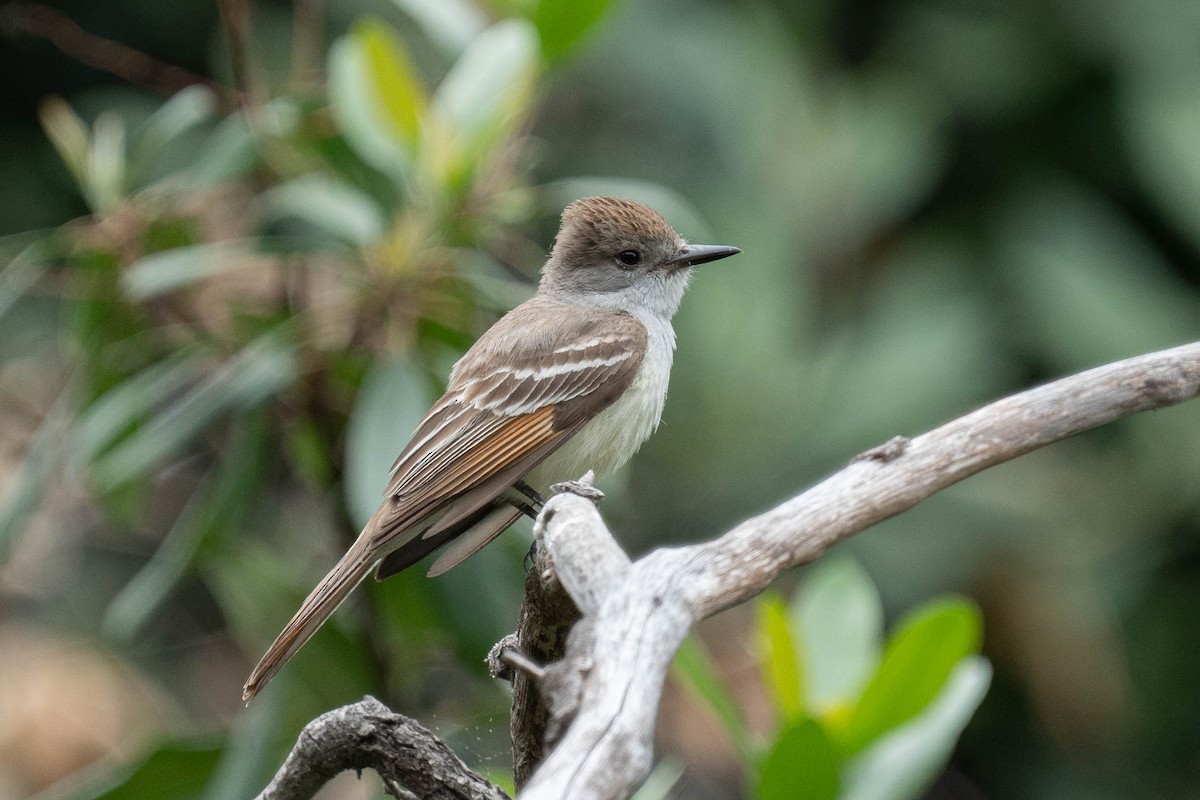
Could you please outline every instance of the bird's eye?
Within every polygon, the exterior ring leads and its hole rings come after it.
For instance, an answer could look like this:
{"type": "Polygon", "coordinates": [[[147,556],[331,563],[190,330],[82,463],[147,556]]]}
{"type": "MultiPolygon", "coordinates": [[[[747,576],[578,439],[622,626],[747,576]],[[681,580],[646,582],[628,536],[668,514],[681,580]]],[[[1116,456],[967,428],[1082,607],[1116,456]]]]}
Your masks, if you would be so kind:
{"type": "Polygon", "coordinates": [[[631,268],[637,266],[641,260],[641,254],[635,250],[626,250],[617,254],[616,258],[618,265],[624,268],[631,268]]]}

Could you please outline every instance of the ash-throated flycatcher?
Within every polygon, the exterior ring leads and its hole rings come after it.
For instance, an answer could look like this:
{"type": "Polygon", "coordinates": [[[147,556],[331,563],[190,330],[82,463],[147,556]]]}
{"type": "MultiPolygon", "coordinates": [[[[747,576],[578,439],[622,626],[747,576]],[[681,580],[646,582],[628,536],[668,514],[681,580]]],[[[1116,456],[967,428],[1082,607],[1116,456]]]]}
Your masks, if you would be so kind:
{"type": "Polygon", "coordinates": [[[449,545],[428,572],[438,576],[482,548],[532,507],[553,481],[576,478],[589,469],[603,475],[624,464],[658,425],[665,400],[675,341],[671,322],[689,282],[691,267],[740,253],[736,247],[687,244],[656,211],[629,200],[591,196],[568,205],[536,295],[497,321],[453,367],[446,393],[432,407],[395,463],[383,503],[348,551],[308,597],[259,662],[244,686],[243,697],[248,702],[310,637],[374,566],[378,580],[404,569],[444,545],[449,545]]]}

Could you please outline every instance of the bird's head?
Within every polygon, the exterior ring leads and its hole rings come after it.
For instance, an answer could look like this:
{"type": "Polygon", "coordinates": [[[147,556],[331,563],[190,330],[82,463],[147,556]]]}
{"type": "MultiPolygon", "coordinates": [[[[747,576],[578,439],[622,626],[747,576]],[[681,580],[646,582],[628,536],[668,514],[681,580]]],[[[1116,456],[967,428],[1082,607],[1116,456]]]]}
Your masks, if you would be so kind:
{"type": "Polygon", "coordinates": [[[574,302],[636,311],[640,307],[669,316],[674,313],[686,288],[692,267],[739,253],[736,247],[688,244],[659,213],[642,204],[625,199],[595,196],[577,200],[566,207],[555,243],[542,274],[541,290],[553,296],[574,302]]]}

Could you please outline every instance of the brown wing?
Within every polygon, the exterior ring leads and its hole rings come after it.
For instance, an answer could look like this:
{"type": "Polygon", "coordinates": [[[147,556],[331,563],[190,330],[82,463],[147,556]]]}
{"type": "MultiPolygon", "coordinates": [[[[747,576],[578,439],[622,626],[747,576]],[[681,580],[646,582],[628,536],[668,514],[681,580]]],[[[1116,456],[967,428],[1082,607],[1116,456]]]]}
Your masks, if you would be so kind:
{"type": "MultiPolygon", "coordinates": [[[[386,499],[367,527],[373,551],[384,554],[421,531],[412,528],[424,523],[473,489],[491,483],[490,478],[507,472],[509,467],[526,462],[529,454],[549,453],[565,440],[566,431],[555,430],[554,407],[547,406],[533,412],[506,419],[490,412],[468,412],[472,417],[462,431],[441,445],[447,450],[435,452],[431,458],[421,460],[416,471],[394,475],[389,486],[386,499]]],[[[520,478],[518,474],[503,486],[496,486],[490,496],[498,494],[520,478]]]]}
{"type": "Polygon", "coordinates": [[[616,312],[568,307],[538,298],[511,312],[486,333],[454,368],[447,392],[429,412],[394,465],[384,503],[369,526],[373,551],[386,555],[419,533],[414,528],[440,512],[448,518],[429,530],[438,534],[479,511],[554,451],[627,388],[639,369],[646,345],[646,329],[635,318],[616,312]],[[558,322],[546,325],[547,314],[558,322]]]}

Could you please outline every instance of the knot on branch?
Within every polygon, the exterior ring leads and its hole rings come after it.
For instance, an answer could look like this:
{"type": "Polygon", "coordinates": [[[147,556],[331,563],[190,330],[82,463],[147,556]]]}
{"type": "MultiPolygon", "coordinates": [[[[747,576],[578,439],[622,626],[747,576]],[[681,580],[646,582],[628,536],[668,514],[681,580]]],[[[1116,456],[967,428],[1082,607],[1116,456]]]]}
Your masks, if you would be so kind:
{"type": "Polygon", "coordinates": [[[556,495],[569,493],[579,496],[597,503],[605,497],[604,493],[594,486],[595,475],[593,470],[588,470],[580,479],[555,483],[551,485],[551,491],[556,495]]]}
{"type": "Polygon", "coordinates": [[[858,454],[851,459],[851,463],[857,463],[867,461],[876,461],[884,463],[892,462],[904,454],[911,443],[911,439],[898,434],[882,444],[858,454]]]}

